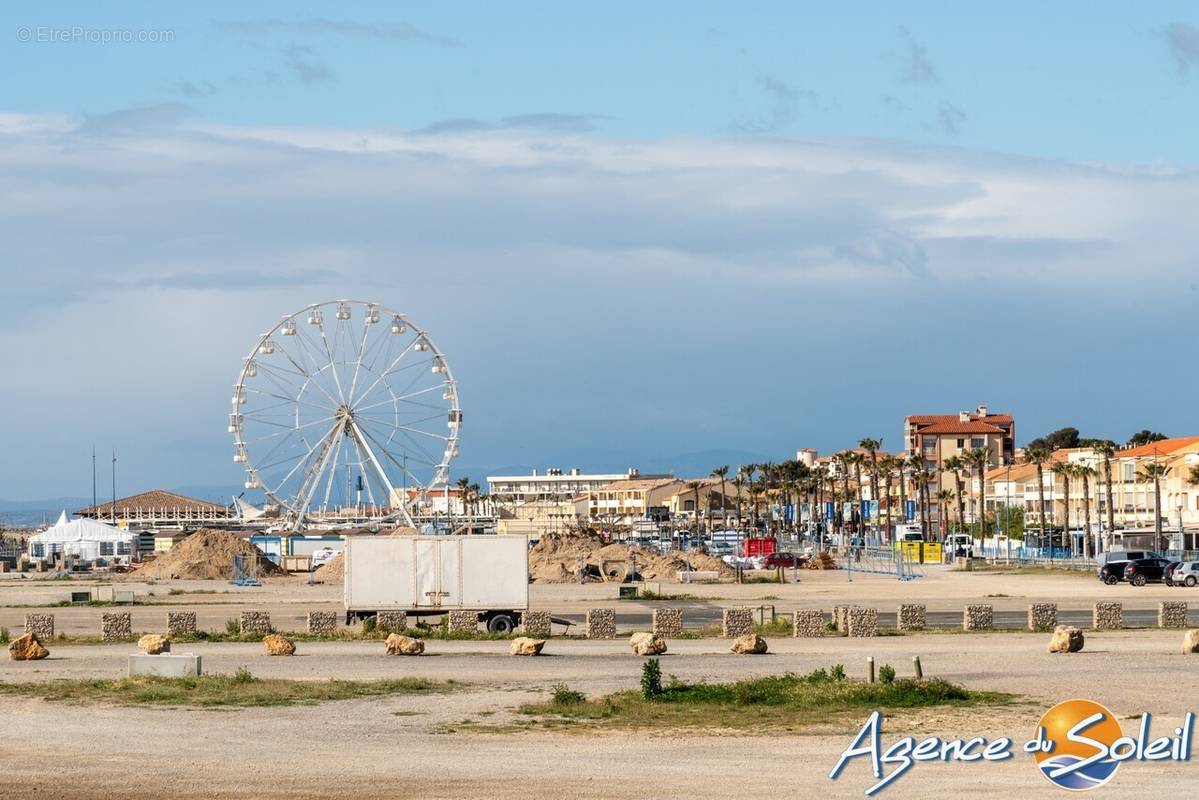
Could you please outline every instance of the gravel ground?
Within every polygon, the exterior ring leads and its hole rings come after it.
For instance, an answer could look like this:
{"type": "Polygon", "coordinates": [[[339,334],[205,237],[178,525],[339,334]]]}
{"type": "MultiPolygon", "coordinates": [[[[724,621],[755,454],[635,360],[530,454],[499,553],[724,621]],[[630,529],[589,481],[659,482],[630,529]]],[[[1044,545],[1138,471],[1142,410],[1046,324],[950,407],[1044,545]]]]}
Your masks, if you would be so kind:
{"type": "MultiPolygon", "coordinates": [[[[259,676],[368,679],[401,675],[459,679],[475,684],[466,691],[444,695],[330,703],[315,707],[210,711],[70,706],[20,698],[6,699],[0,749],[9,785],[36,786],[39,796],[88,798],[143,797],[391,797],[399,793],[428,797],[776,797],[780,791],[807,791],[854,797],[867,786],[867,769],[856,764],[835,784],[825,777],[850,738],[846,732],[786,736],[531,732],[518,734],[445,732],[461,721],[503,722],[516,704],[538,697],[559,680],[592,695],[636,686],[640,662],[622,642],[553,641],[540,659],[518,659],[506,655],[506,642],[429,642],[430,655],[416,659],[384,657],[379,642],[301,643],[297,658],[266,658],[257,644],[199,644],[185,648],[203,654],[209,672],[230,672],[243,665],[259,676]]],[[[1153,710],[1161,727],[1172,724],[1199,687],[1198,659],[1180,655],[1178,632],[1139,631],[1090,634],[1085,652],[1066,657],[1047,654],[1045,634],[928,635],[857,640],[771,639],[771,656],[732,657],[719,640],[675,641],[663,662],[664,671],[684,678],[719,680],[844,663],[851,674],[862,672],[867,654],[909,673],[911,654],[920,653],[926,672],[975,687],[1017,692],[1032,704],[996,710],[929,710],[895,724],[925,735],[1008,735],[1023,742],[1047,705],[1079,694],[1105,704],[1122,717],[1153,710]]],[[[923,764],[886,794],[906,798],[968,787],[977,796],[1057,795],[1021,754],[1013,762],[984,766],[923,764]]],[[[86,675],[120,676],[128,645],[53,647],[51,660],[3,664],[0,681],[19,681],[86,675]]],[[[1186,766],[1126,764],[1104,796],[1130,796],[1176,783],[1186,766]]]]}

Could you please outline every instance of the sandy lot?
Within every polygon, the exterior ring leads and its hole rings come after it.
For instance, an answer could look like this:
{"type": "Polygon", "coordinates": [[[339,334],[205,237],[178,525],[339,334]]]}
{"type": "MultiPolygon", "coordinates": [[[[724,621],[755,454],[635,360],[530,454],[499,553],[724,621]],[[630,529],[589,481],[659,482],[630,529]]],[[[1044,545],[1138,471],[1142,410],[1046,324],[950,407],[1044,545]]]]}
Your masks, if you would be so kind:
{"type": "MultiPolygon", "coordinates": [[[[816,792],[832,797],[859,797],[872,780],[864,763],[851,766],[835,783],[826,777],[853,732],[840,729],[789,735],[575,733],[567,732],[479,733],[454,728],[461,722],[502,723],[519,703],[542,696],[558,681],[591,695],[637,686],[640,663],[623,641],[556,640],[536,660],[509,657],[506,642],[429,642],[426,658],[388,659],[378,642],[302,642],[294,659],[266,658],[257,644],[195,644],[176,648],[202,654],[208,672],[232,672],[243,665],[259,676],[371,679],[403,675],[467,681],[470,689],[447,695],[347,701],[312,707],[212,711],[59,705],[31,699],[6,699],[0,729],[0,764],[6,783],[47,798],[117,798],[386,797],[469,798],[588,797],[753,798],[816,792]]],[[[863,675],[867,655],[910,675],[912,655],[920,654],[925,672],[976,688],[1014,692],[1028,702],[996,710],[930,710],[889,721],[888,734],[1029,738],[1044,708],[1078,695],[1103,703],[1124,718],[1152,711],[1159,729],[1177,723],[1199,688],[1199,658],[1180,654],[1180,632],[1139,630],[1089,634],[1084,653],[1057,657],[1045,653],[1046,634],[1008,633],[807,640],[772,637],[767,657],[732,657],[721,639],[673,641],[662,670],[685,679],[723,680],[844,664],[851,675],[863,675]]],[[[901,602],[925,602],[931,610],[957,611],[967,602],[992,602],[998,609],[1023,610],[1029,602],[1047,600],[1082,610],[1098,599],[1117,599],[1149,610],[1161,599],[1190,599],[1188,589],[1105,587],[1092,579],[1067,575],[1001,575],[931,570],[927,578],[905,583],[871,575],[802,572],[800,585],[661,586],[661,590],[705,596],[711,606],[773,604],[781,611],[850,602],[888,609],[901,602]]],[[[220,627],[241,608],[269,609],[278,627],[298,627],[307,609],[339,607],[339,589],[291,580],[246,590],[215,582],[177,582],[137,587],[158,605],[134,607],[135,628],[158,629],[167,607],[193,607],[204,627],[220,627]],[[210,590],[218,593],[169,595],[169,589],[210,590]]],[[[1012,761],[987,765],[921,764],[883,795],[902,798],[965,790],[983,797],[1061,797],[1020,752],[1012,761]]],[[[30,663],[0,662],[0,682],[122,675],[130,645],[52,646],[51,659],[30,663]]],[[[1128,797],[1176,790],[1195,773],[1191,765],[1125,763],[1103,796],[1128,797]]],[[[615,585],[532,586],[533,605],[564,614],[604,605],[647,610],[654,604],[617,602],[615,585]]],[[[19,630],[27,604],[54,602],[74,586],[6,581],[0,584],[0,625],[19,630]]],[[[60,631],[95,633],[102,608],[54,608],[60,631]]]]}

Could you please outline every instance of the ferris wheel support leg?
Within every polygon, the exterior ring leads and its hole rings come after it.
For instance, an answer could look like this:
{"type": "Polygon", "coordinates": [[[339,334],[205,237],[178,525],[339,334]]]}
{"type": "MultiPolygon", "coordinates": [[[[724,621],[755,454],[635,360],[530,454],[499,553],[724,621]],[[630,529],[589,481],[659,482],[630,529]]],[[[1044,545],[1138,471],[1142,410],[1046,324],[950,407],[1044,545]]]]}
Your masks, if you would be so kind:
{"type": "MultiPolygon", "coordinates": [[[[351,433],[358,445],[367,456],[369,462],[375,471],[379,479],[388,492],[389,501],[394,500],[396,493],[394,488],[373,451],[370,447],[367,438],[359,428],[357,422],[351,419],[349,423],[351,433]]],[[[407,497],[403,497],[399,505],[402,514],[409,526],[416,527],[415,523],[407,507],[407,497]]]]}
{"type": "Polygon", "coordinates": [[[334,446],[341,431],[341,424],[325,439],[324,450],[320,458],[318,466],[306,476],[300,491],[301,500],[296,524],[297,528],[301,527],[308,513],[312,498],[320,482],[321,477],[325,474],[331,457],[334,451],[334,446]]]}

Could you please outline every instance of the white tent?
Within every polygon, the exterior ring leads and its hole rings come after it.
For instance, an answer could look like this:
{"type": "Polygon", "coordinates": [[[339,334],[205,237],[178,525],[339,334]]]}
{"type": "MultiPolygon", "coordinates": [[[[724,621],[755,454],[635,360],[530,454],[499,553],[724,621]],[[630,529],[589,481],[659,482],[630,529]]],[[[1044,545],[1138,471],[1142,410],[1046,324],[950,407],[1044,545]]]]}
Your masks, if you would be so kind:
{"type": "Polygon", "coordinates": [[[101,559],[111,562],[126,563],[130,561],[135,534],[85,518],[68,521],[64,510],[55,525],[31,537],[28,543],[28,554],[35,559],[54,559],[62,555],[75,555],[84,561],[94,561],[101,559]]]}

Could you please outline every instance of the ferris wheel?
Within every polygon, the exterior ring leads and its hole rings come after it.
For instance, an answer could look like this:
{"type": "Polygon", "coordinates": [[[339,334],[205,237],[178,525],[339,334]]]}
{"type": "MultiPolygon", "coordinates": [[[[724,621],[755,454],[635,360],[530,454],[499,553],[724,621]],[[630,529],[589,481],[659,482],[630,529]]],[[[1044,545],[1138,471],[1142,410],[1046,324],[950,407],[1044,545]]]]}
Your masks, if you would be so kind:
{"type": "Polygon", "coordinates": [[[246,489],[260,489],[288,524],[298,528],[326,518],[401,518],[414,525],[412,513],[427,501],[428,489],[446,483],[449,463],[458,453],[458,435],[463,420],[456,385],[446,359],[425,330],[413,324],[405,315],[374,303],[341,300],[315,304],[288,315],[260,338],[243,362],[234,388],[228,430],[234,437],[234,462],[244,465],[246,489]]]}

